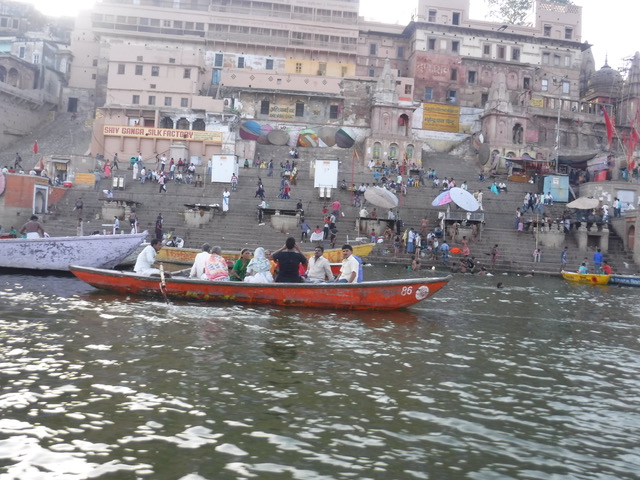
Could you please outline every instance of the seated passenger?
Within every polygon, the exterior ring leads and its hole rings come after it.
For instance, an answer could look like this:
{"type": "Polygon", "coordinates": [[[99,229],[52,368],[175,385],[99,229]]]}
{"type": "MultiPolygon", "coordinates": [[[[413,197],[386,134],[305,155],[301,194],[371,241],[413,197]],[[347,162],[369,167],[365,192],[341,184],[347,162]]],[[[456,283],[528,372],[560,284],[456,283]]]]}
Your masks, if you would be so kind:
{"type": "Polygon", "coordinates": [[[227,261],[220,255],[222,250],[220,246],[215,246],[211,248],[211,253],[205,264],[205,272],[204,274],[207,280],[218,281],[226,281],[230,280],[227,261]]]}
{"type": "Polygon", "coordinates": [[[243,282],[256,283],[273,283],[273,278],[271,272],[271,264],[266,256],[264,248],[258,247],[254,252],[253,260],[252,258],[247,266],[246,275],[243,282]]]}
{"type": "Polygon", "coordinates": [[[211,247],[208,243],[202,244],[202,251],[196,255],[194,262],[190,271],[189,278],[202,279],[206,279],[205,270],[206,264],[211,254],[211,247]]]}
{"type": "Polygon", "coordinates": [[[146,246],[138,256],[134,268],[134,272],[145,276],[158,275],[161,273],[160,269],[152,267],[156,259],[156,254],[162,247],[162,243],[155,237],[148,246],[146,246]]]}

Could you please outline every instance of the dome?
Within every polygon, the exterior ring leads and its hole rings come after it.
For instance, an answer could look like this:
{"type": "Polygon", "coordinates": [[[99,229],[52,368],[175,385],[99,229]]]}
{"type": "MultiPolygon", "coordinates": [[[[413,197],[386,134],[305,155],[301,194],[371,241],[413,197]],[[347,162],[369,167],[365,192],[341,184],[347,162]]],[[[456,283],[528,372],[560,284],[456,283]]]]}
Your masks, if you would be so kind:
{"type": "Polygon", "coordinates": [[[607,61],[605,61],[605,65],[599,70],[592,74],[588,82],[589,89],[596,92],[601,92],[611,96],[619,94],[623,82],[622,75],[616,70],[615,70],[608,65],[607,61]]]}

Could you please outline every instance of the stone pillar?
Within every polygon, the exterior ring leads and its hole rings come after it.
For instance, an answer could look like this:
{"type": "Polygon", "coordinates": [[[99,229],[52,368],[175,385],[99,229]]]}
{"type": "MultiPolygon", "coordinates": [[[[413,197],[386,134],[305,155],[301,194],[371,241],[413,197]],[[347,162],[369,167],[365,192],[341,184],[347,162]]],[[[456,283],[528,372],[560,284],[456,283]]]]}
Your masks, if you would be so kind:
{"type": "Polygon", "coordinates": [[[587,251],[587,243],[588,233],[585,222],[582,222],[582,226],[578,230],[576,234],[576,238],[578,246],[578,251],[587,251]]]}
{"type": "Polygon", "coordinates": [[[600,236],[599,243],[599,249],[600,247],[602,253],[604,254],[608,253],[609,239],[609,231],[608,226],[609,225],[605,224],[602,229],[602,235],[600,236]]]}

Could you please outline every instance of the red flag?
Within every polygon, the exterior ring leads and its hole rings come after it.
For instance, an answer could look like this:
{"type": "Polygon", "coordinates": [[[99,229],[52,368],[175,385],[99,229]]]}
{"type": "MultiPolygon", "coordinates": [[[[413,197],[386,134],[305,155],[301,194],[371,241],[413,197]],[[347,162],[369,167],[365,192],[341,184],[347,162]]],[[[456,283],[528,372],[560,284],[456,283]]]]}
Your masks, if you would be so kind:
{"type": "Polygon", "coordinates": [[[37,139],[34,143],[33,148],[33,153],[36,154],[38,153],[38,144],[37,139]]]}
{"type": "Polygon", "coordinates": [[[611,149],[613,135],[615,128],[613,121],[609,116],[604,106],[601,106],[602,111],[604,116],[606,126],[608,142],[609,144],[609,148],[611,149]]]}

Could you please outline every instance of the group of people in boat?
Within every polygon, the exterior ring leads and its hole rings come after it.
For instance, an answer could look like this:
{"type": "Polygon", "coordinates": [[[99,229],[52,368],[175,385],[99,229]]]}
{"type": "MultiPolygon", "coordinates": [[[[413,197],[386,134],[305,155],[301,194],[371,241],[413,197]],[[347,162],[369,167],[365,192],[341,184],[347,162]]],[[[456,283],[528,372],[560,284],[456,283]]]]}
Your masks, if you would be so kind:
{"type": "MultiPolygon", "coordinates": [[[[289,237],[283,246],[273,252],[259,246],[254,252],[246,248],[242,249],[239,256],[230,268],[228,262],[222,255],[221,246],[211,246],[207,243],[203,244],[201,252],[197,254],[189,273],[189,278],[214,281],[231,281],[253,283],[298,283],[307,282],[311,283],[326,282],[353,283],[361,282],[363,277],[361,260],[353,254],[353,248],[347,244],[342,246],[343,259],[339,276],[334,276],[329,260],[324,255],[324,248],[318,244],[315,248],[313,257],[307,258],[302,252],[293,237],[289,237]]],[[[161,274],[161,270],[154,266],[157,253],[163,246],[159,239],[154,239],[138,256],[133,272],[146,276],[161,274]]]]}

